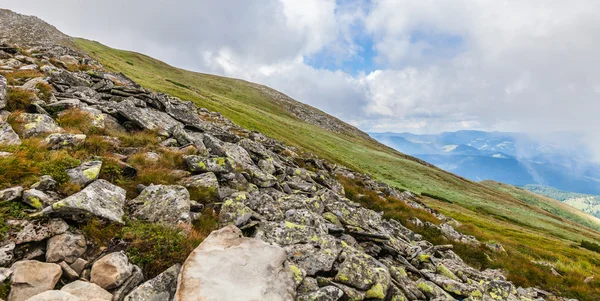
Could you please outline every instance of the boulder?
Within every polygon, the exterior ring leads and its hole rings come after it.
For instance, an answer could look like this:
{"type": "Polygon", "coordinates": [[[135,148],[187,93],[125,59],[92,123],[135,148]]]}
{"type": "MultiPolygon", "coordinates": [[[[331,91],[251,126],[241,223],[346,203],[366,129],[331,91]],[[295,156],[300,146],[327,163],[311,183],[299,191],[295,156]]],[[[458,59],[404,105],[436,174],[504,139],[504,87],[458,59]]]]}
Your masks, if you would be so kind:
{"type": "Polygon", "coordinates": [[[61,287],[61,291],[64,292],[69,293],[83,300],[99,299],[100,300],[112,300],[113,295],[101,287],[96,284],[89,282],[78,280],[61,287]]]}
{"type": "Polygon", "coordinates": [[[123,223],[124,208],[123,210],[126,195],[126,191],[122,188],[116,186],[105,180],[101,179],[93,182],[81,191],[66,198],[44,209],[40,214],[45,215],[52,214],[69,217],[75,220],[80,220],[90,216],[94,216],[118,223],[123,223]]]}
{"type": "Polygon", "coordinates": [[[217,178],[215,174],[211,172],[206,173],[185,178],[181,180],[180,184],[187,188],[196,192],[196,194],[200,194],[196,197],[202,197],[207,201],[214,201],[218,199],[219,195],[219,183],[217,178]]]}
{"type": "Polygon", "coordinates": [[[200,156],[191,155],[183,157],[189,170],[193,173],[204,173],[211,172],[217,174],[228,173],[232,172],[236,170],[236,164],[234,160],[230,158],[226,157],[222,157],[208,158],[200,156]]]}
{"type": "Polygon", "coordinates": [[[146,107],[144,108],[136,106],[134,97],[130,97],[113,106],[117,113],[122,117],[130,121],[141,129],[155,131],[162,136],[170,136],[171,132],[170,130],[177,126],[181,126],[181,123],[176,120],[168,114],[151,108],[146,107]]]}
{"type": "Polygon", "coordinates": [[[54,199],[42,191],[35,189],[28,190],[24,190],[22,198],[22,202],[36,209],[41,210],[45,207],[51,205],[55,202],[54,199]]]}
{"type": "Polygon", "coordinates": [[[0,202],[8,202],[22,198],[23,188],[24,187],[18,186],[15,187],[9,188],[8,189],[0,190],[0,202]]]}
{"type": "Polygon", "coordinates": [[[190,222],[190,196],[188,191],[185,187],[176,185],[149,185],[137,197],[129,202],[134,209],[133,214],[135,218],[152,222],[163,222],[171,224],[176,224],[180,222],[190,222]]]}
{"type": "MultiPolygon", "coordinates": [[[[26,299],[26,301],[82,301],[81,299],[73,295],[66,292],[55,290],[49,290],[44,292],[43,292],[34,296],[30,298],[26,299]]],[[[86,299],[84,300],[88,300],[90,299],[86,299]]]]}
{"type": "Polygon", "coordinates": [[[102,161],[91,161],[85,162],[79,166],[75,168],[67,170],[67,174],[70,178],[70,182],[74,183],[83,187],[97,179],[100,173],[102,166],[102,161]]]}
{"type": "Polygon", "coordinates": [[[17,233],[11,234],[11,240],[17,245],[30,242],[38,242],[56,235],[64,233],[69,229],[68,224],[61,219],[51,219],[47,221],[38,221],[16,220],[10,220],[6,223],[14,228],[19,229],[17,233]]]}
{"type": "Polygon", "coordinates": [[[87,248],[85,237],[79,234],[74,234],[70,232],[66,232],[66,233],[55,236],[49,239],[47,243],[46,260],[48,262],[55,262],[64,261],[70,264],[83,255],[87,248]]]}
{"type": "Polygon", "coordinates": [[[133,273],[134,266],[129,261],[127,255],[123,252],[115,252],[104,256],[94,263],[92,267],[90,281],[98,285],[103,288],[108,290],[116,288],[123,284],[133,273]]]}
{"type": "Polygon", "coordinates": [[[55,150],[65,148],[72,148],[80,146],[85,142],[86,135],[81,134],[59,133],[51,134],[44,139],[44,143],[46,144],[49,149],[55,150]]]}
{"type": "Polygon", "coordinates": [[[7,81],[5,77],[1,75],[0,76],[0,109],[2,109],[6,106],[7,102],[7,81]]]}
{"type": "Polygon", "coordinates": [[[334,279],[335,281],[366,292],[366,297],[376,299],[384,299],[390,283],[390,273],[384,265],[372,257],[358,250],[351,247],[346,247],[340,255],[341,263],[334,279]]]}
{"type": "Polygon", "coordinates": [[[243,237],[241,231],[234,226],[229,226],[213,232],[192,252],[183,265],[179,278],[176,294],[174,301],[203,300],[295,300],[295,284],[292,271],[284,263],[286,259],[286,254],[284,250],[277,246],[270,245],[257,239],[243,237]]]}
{"type": "Polygon", "coordinates": [[[0,145],[20,145],[21,141],[19,137],[13,129],[9,123],[0,120],[0,145]]]}
{"type": "Polygon", "coordinates": [[[22,113],[18,118],[23,122],[23,126],[22,137],[26,138],[40,135],[54,133],[59,133],[64,131],[50,116],[42,114],[22,113]]]}
{"type": "Polygon", "coordinates": [[[177,286],[178,278],[181,268],[181,264],[176,264],[154,278],[137,287],[124,298],[125,301],[168,301],[173,300],[177,286]]]}
{"type": "Polygon", "coordinates": [[[59,265],[51,263],[46,263],[30,260],[16,262],[11,268],[13,274],[11,280],[11,289],[8,297],[8,301],[17,301],[26,300],[29,298],[45,291],[53,289],[60,278],[62,274],[62,270],[59,265]]]}

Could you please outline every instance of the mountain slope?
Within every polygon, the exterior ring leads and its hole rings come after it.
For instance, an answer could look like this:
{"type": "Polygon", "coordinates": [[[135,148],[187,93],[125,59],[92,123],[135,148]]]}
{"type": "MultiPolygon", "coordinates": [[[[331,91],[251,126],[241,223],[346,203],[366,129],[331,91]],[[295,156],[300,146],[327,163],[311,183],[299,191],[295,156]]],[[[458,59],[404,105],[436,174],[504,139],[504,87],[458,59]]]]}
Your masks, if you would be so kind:
{"type": "Polygon", "coordinates": [[[562,191],[552,187],[537,185],[526,185],[522,187],[522,188],[537,194],[542,195],[558,200],[576,208],[587,213],[600,218],[600,196],[596,195],[591,195],[579,193],[568,192],[562,191]]]}
{"type": "MultiPolygon", "coordinates": [[[[500,242],[514,256],[541,258],[545,256],[558,258],[562,265],[573,267],[564,269],[574,275],[588,275],[594,273],[592,268],[572,264],[573,260],[586,261],[593,254],[588,251],[570,248],[573,243],[583,240],[600,242],[600,233],[572,221],[566,220],[505,193],[454,175],[396,151],[362,135],[355,134],[353,130],[334,132],[299,119],[291,112],[294,106],[303,106],[293,101],[284,106],[258,86],[245,81],[192,72],[172,67],[164,63],[141,54],[113,49],[92,41],[77,39],[75,43],[110,70],[122,72],[144,86],[182,98],[194,101],[198,106],[219,112],[245,128],[257,130],[306,151],[366,173],[391,185],[432,196],[422,198],[425,203],[469,226],[463,231],[476,235],[482,239],[500,242]],[[549,243],[553,248],[541,247],[549,243]]],[[[515,260],[508,260],[497,264],[517,278],[523,265],[511,266],[515,260]]],[[[531,280],[523,278],[522,283],[531,280]]]]}

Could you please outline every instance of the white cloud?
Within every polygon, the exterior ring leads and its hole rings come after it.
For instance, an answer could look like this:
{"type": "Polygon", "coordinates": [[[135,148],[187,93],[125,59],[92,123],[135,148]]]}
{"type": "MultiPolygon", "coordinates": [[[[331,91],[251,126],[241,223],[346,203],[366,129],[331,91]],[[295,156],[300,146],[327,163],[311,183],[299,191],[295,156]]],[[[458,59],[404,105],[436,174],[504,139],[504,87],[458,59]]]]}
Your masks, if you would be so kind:
{"type": "MultiPolygon", "coordinates": [[[[454,1],[412,0],[336,1],[267,0],[259,2],[240,0],[216,1],[131,1],[21,0],[3,4],[20,12],[39,16],[69,34],[98,40],[111,46],[139,51],[184,68],[242,78],[269,85],[293,97],[368,130],[437,132],[443,130],[473,129],[506,130],[531,132],[578,131],[595,138],[595,129],[600,127],[599,111],[600,75],[598,52],[600,45],[600,10],[594,0],[582,0],[571,2],[558,0],[500,1],[458,0],[454,1]],[[376,56],[370,70],[330,70],[315,68],[306,63],[315,55],[333,67],[349,60],[364,60],[360,52],[372,46],[376,56]]],[[[592,148],[596,139],[588,138],[586,144],[592,148]]]]}

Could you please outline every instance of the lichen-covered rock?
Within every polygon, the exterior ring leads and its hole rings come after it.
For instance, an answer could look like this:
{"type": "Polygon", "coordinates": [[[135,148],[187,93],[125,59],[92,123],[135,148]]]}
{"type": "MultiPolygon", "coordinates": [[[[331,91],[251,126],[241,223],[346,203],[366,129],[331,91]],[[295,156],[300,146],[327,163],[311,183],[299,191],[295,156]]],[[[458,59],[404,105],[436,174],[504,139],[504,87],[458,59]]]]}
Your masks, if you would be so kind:
{"type": "Polygon", "coordinates": [[[54,199],[42,191],[35,189],[31,189],[23,191],[22,202],[23,202],[38,210],[42,210],[44,207],[52,205],[55,201],[54,199]]]}
{"type": "Polygon", "coordinates": [[[179,144],[183,146],[188,145],[193,145],[197,149],[200,154],[204,155],[208,155],[208,151],[203,141],[204,137],[202,133],[187,131],[180,127],[176,127],[173,131],[173,136],[179,144]]]}
{"type": "Polygon", "coordinates": [[[93,216],[109,220],[114,222],[123,223],[123,219],[124,212],[123,208],[126,196],[124,189],[114,185],[107,181],[102,179],[94,181],[83,190],[45,208],[40,214],[46,215],[53,214],[68,217],[75,220],[87,219],[89,216],[93,216]]]}
{"type": "Polygon", "coordinates": [[[80,146],[85,142],[86,135],[81,134],[59,133],[53,133],[48,136],[44,139],[44,143],[46,143],[47,147],[54,150],[65,148],[72,148],[80,146]]]}
{"type": "MultiPolygon", "coordinates": [[[[34,296],[25,300],[26,301],[82,301],[81,299],[69,293],[63,291],[55,290],[48,290],[34,296]]],[[[85,299],[88,300],[90,299],[85,299]]]]}
{"type": "Polygon", "coordinates": [[[104,256],[94,263],[91,270],[90,281],[98,285],[104,289],[110,290],[120,286],[122,284],[132,275],[134,267],[129,261],[124,252],[115,252],[104,256]]]}
{"type": "Polygon", "coordinates": [[[116,289],[112,291],[113,295],[113,300],[117,300],[120,301],[144,280],[143,272],[137,265],[133,265],[132,275],[128,278],[116,289]]]}
{"type": "Polygon", "coordinates": [[[340,256],[341,263],[334,279],[334,281],[341,283],[366,292],[366,298],[379,299],[384,299],[390,283],[390,274],[387,268],[383,264],[372,257],[358,250],[351,247],[345,247],[340,256]]]}
{"type": "Polygon", "coordinates": [[[23,113],[19,115],[19,120],[23,123],[22,127],[22,137],[27,138],[40,135],[54,133],[60,133],[64,131],[50,116],[42,114],[23,113]]]}
{"type": "Polygon", "coordinates": [[[13,272],[11,279],[11,289],[8,297],[8,301],[16,301],[27,300],[27,299],[45,291],[53,289],[62,274],[62,270],[59,265],[51,263],[46,263],[30,260],[16,262],[11,268],[13,272]]]}
{"type": "Polygon", "coordinates": [[[47,241],[46,262],[55,262],[64,261],[70,264],[83,255],[87,249],[86,240],[83,235],[66,232],[66,233],[54,236],[47,241]]]}
{"type": "Polygon", "coordinates": [[[18,229],[18,232],[11,234],[11,241],[18,245],[24,243],[41,241],[50,237],[64,233],[68,230],[69,226],[61,219],[51,219],[47,221],[44,221],[10,220],[6,223],[14,229],[18,229]]]}
{"type": "Polygon", "coordinates": [[[235,161],[230,158],[226,157],[221,157],[209,158],[193,155],[188,156],[184,156],[184,160],[189,170],[194,173],[201,173],[212,172],[216,174],[228,173],[232,172],[236,170],[236,165],[235,161]]]}
{"type": "Polygon", "coordinates": [[[181,180],[181,185],[191,190],[195,190],[195,192],[204,198],[206,202],[214,201],[218,200],[219,194],[219,183],[217,178],[215,174],[211,172],[206,173],[185,178],[181,180]]]}
{"type": "Polygon", "coordinates": [[[83,187],[97,179],[100,173],[102,166],[102,161],[90,161],[82,163],[81,165],[72,169],[67,170],[67,174],[70,178],[70,182],[78,185],[83,187]]]}
{"type": "Polygon", "coordinates": [[[181,268],[181,264],[176,264],[154,278],[147,281],[130,292],[124,299],[126,301],[168,301],[173,300],[177,286],[178,278],[181,268]]]}
{"type": "Polygon", "coordinates": [[[176,185],[150,185],[143,190],[140,195],[131,201],[130,204],[134,209],[133,216],[138,219],[153,222],[163,222],[172,224],[176,224],[180,222],[190,223],[190,195],[188,191],[185,187],[176,185]]]}
{"type": "Polygon", "coordinates": [[[0,120],[0,145],[20,145],[21,141],[19,137],[13,129],[10,124],[4,121],[0,120]]]}
{"type": "Polygon", "coordinates": [[[58,185],[58,183],[49,175],[43,175],[38,181],[30,186],[31,189],[34,189],[46,192],[49,191],[53,191],[57,189],[58,185]]]}
{"type": "Polygon", "coordinates": [[[337,287],[333,286],[326,286],[321,288],[314,292],[301,296],[296,300],[301,301],[335,301],[340,300],[343,295],[344,295],[344,291],[343,291],[337,287]]]}
{"type": "Polygon", "coordinates": [[[180,273],[178,285],[174,301],[208,300],[295,300],[295,285],[292,272],[284,264],[286,257],[285,251],[279,247],[267,244],[257,239],[243,237],[241,231],[232,225],[212,233],[193,251],[185,262],[180,273]]]}
{"type": "Polygon", "coordinates": [[[9,189],[0,190],[0,202],[8,202],[19,199],[23,196],[22,195],[24,189],[20,186],[15,186],[17,187],[7,188],[9,189]]]}
{"type": "Polygon", "coordinates": [[[71,294],[81,300],[90,300],[94,299],[105,300],[109,301],[112,300],[113,295],[98,285],[94,283],[78,280],[61,287],[61,291],[71,294]]]}

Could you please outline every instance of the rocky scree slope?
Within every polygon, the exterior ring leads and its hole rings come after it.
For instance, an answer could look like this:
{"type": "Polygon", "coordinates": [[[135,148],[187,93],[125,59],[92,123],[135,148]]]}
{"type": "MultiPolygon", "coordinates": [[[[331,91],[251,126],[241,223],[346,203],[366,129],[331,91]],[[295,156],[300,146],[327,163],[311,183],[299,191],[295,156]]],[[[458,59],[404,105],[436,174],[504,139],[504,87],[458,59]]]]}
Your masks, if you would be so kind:
{"type": "MultiPolygon", "coordinates": [[[[190,102],[145,89],[121,74],[105,72],[99,64],[84,57],[63,54],[70,51],[61,46],[16,49],[3,44],[0,83],[0,144],[4,145],[0,159],[2,163],[18,161],[23,149],[37,142],[41,152],[51,155],[67,151],[85,160],[66,168],[62,165],[49,170],[55,175],[17,174],[1,185],[10,187],[0,191],[0,202],[12,209],[4,213],[3,236],[0,246],[0,279],[6,283],[9,301],[32,300],[542,300],[564,300],[539,289],[514,287],[499,270],[477,270],[469,266],[453,252],[452,245],[433,245],[395,220],[382,218],[382,213],[369,210],[346,198],[340,178],[360,180],[367,189],[382,199],[389,197],[433,214],[443,222],[439,226],[413,218],[412,223],[441,231],[448,239],[478,246],[480,242],[455,230],[457,222],[425,206],[411,192],[401,191],[346,168],[301,152],[259,133],[245,130],[217,113],[197,107],[190,102]],[[181,263],[175,264],[150,280],[127,252],[126,242],[116,236],[106,248],[95,245],[96,241],[85,229],[90,220],[100,221],[99,227],[138,223],[157,224],[178,229],[191,236],[197,221],[210,214],[216,214],[221,229],[213,232],[181,263]],[[142,175],[132,161],[163,162],[165,156],[183,161],[185,170],[172,170],[164,174],[174,183],[151,185],[138,184],[132,192],[127,179],[142,175]],[[158,143],[147,147],[129,147],[126,141],[152,135],[158,143]],[[75,122],[65,122],[69,116],[84,116],[75,122]]],[[[489,248],[502,252],[502,246],[489,244],[489,248]]]]}

